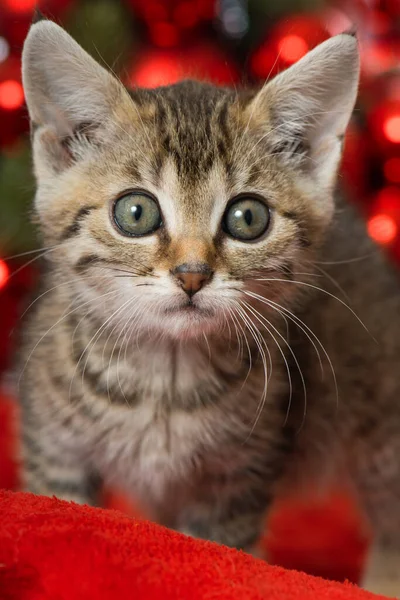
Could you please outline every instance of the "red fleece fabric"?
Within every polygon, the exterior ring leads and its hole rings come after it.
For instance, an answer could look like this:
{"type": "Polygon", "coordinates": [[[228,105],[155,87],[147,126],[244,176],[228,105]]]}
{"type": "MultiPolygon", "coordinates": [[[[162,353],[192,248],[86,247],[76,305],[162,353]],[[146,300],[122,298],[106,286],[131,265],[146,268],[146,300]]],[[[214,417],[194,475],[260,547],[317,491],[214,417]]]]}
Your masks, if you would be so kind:
{"type": "Polygon", "coordinates": [[[3,491],[0,496],[0,600],[117,600],[121,599],[150,600],[287,600],[366,600],[378,597],[363,591],[352,584],[340,584],[266,564],[243,553],[212,543],[192,539],[152,523],[127,517],[118,511],[80,506],[55,499],[3,491]]]}

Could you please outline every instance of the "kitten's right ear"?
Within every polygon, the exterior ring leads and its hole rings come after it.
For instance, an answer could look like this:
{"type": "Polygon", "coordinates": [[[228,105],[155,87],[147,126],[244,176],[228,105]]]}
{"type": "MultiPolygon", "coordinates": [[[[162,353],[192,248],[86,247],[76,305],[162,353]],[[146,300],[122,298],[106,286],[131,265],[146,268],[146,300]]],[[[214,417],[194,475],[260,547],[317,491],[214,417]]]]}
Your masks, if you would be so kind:
{"type": "Polygon", "coordinates": [[[342,141],[353,110],[357,94],[359,75],[359,55],[357,39],[353,35],[345,33],[332,37],[315,48],[299,61],[267,83],[251,102],[248,108],[251,120],[265,131],[263,139],[270,145],[270,152],[275,154],[287,165],[301,169],[302,173],[311,178],[313,188],[319,190],[321,195],[333,189],[342,148],[342,141]]]}
{"type": "MultiPolygon", "coordinates": [[[[114,76],[101,66],[68,34],[60,27],[53,22],[46,20],[40,20],[32,25],[25,41],[22,56],[22,76],[27,106],[34,128],[47,132],[47,137],[58,138],[58,141],[72,136],[84,126],[89,126],[94,129],[107,123],[115,106],[125,97],[129,97],[126,91],[114,76]]],[[[62,161],[65,157],[59,147],[59,155],[53,151],[53,159],[62,161]]]]}

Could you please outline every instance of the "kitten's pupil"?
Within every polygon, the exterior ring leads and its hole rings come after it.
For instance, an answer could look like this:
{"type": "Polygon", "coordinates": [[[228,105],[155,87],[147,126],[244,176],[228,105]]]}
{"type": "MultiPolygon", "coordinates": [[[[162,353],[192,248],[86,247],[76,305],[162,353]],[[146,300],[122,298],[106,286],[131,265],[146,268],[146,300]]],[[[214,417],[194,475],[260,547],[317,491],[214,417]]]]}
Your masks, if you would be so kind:
{"type": "Polygon", "coordinates": [[[248,226],[250,226],[253,220],[253,216],[251,210],[249,209],[247,209],[244,214],[244,218],[248,226]]]}
{"type": "Polygon", "coordinates": [[[135,205],[131,207],[131,211],[133,218],[137,221],[140,219],[143,211],[143,209],[141,205],[135,205]]]}

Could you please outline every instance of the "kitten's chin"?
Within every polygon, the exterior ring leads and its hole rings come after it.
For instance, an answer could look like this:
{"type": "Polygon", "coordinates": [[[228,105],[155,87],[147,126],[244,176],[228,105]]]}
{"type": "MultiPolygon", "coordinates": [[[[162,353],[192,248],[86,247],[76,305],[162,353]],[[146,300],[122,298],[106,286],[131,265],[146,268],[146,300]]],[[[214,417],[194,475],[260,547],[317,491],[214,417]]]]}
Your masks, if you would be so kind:
{"type": "Polygon", "coordinates": [[[210,334],[221,328],[221,319],[217,314],[215,310],[190,306],[185,306],[181,308],[167,308],[159,316],[157,325],[164,335],[167,335],[175,339],[192,339],[200,337],[206,334],[210,334]]]}

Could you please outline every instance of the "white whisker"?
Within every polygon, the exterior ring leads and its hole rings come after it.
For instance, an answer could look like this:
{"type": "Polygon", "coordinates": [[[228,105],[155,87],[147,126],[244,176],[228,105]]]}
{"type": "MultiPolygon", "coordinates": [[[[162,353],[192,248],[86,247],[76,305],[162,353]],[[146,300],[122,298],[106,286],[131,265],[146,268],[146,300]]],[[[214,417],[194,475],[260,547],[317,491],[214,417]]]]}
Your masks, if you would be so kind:
{"type": "MultiPolygon", "coordinates": [[[[69,316],[78,310],[79,310],[84,306],[89,304],[93,302],[93,300],[89,300],[80,305],[74,309],[65,314],[59,319],[42,335],[33,348],[29,354],[18,380],[18,384],[17,388],[19,391],[20,383],[26,368],[34,352],[39,345],[48,334],[58,325],[69,316]]],[[[96,299],[101,299],[112,294],[118,293],[114,290],[103,295],[96,299]]],[[[72,305],[72,301],[66,309],[67,310],[72,305]]]]}
{"type": "Polygon", "coordinates": [[[357,320],[360,324],[376,343],[378,343],[375,337],[371,334],[366,326],[351,307],[342,300],[333,294],[326,290],[317,286],[304,282],[295,280],[291,280],[278,278],[259,278],[255,281],[275,281],[300,285],[306,286],[312,288],[321,292],[335,299],[349,310],[357,320]]]}
{"type": "Polygon", "coordinates": [[[256,411],[254,422],[244,443],[246,443],[251,436],[256,426],[266,401],[269,379],[266,357],[263,348],[263,342],[271,359],[270,352],[265,342],[265,341],[253,325],[245,312],[242,308],[242,305],[237,302],[237,313],[240,317],[252,336],[260,353],[262,360],[264,375],[264,386],[262,396],[258,407],[256,411]]]}
{"type": "Polygon", "coordinates": [[[251,307],[246,301],[245,303],[248,308],[272,337],[278,348],[284,361],[288,376],[289,388],[289,396],[288,407],[284,424],[285,425],[288,419],[292,401],[293,388],[289,365],[282,349],[278,342],[268,327],[271,327],[285,344],[293,358],[300,375],[303,387],[304,395],[304,409],[303,420],[305,418],[307,403],[307,394],[304,376],[297,358],[292,348],[279,331],[274,325],[253,307],[251,307]],[[268,326],[264,323],[268,323],[268,326]]]}

